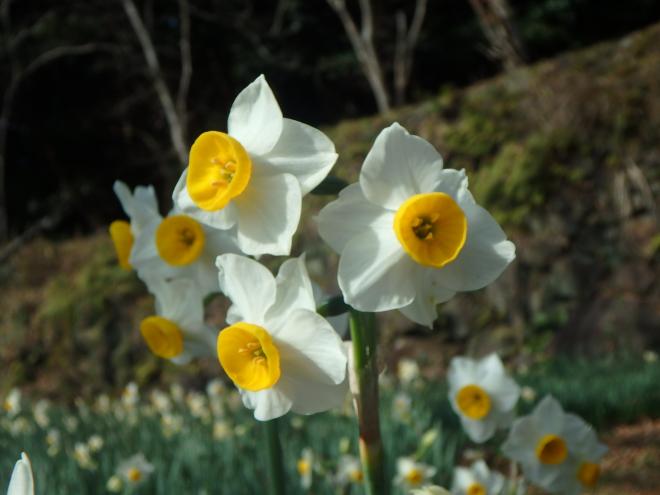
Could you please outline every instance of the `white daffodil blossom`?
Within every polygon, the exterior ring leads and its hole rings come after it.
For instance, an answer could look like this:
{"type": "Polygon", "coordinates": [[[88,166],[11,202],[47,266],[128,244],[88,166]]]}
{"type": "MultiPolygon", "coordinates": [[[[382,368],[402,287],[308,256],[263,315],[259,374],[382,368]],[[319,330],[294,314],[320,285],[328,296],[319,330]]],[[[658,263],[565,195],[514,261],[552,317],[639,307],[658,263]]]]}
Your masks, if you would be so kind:
{"type": "Polygon", "coordinates": [[[335,477],[335,483],[341,487],[342,487],[352,484],[361,484],[364,479],[361,462],[357,457],[350,455],[342,455],[339,459],[337,466],[337,471],[335,477]]]}
{"type": "Polygon", "coordinates": [[[215,341],[217,333],[204,323],[203,293],[198,284],[191,280],[181,279],[167,281],[160,279],[151,279],[148,283],[155,296],[156,302],[156,314],[143,319],[140,325],[140,331],[147,345],[154,354],[165,359],[169,359],[176,364],[185,364],[195,357],[215,355],[215,341]]]}
{"type": "Polygon", "coordinates": [[[310,448],[304,448],[302,454],[295,465],[300,478],[301,487],[307,491],[312,487],[315,458],[313,452],[310,448]]]}
{"type": "Polygon", "coordinates": [[[520,417],[514,421],[508,437],[502,446],[503,453],[509,458],[521,464],[525,478],[531,482],[552,493],[579,494],[584,489],[591,489],[596,485],[600,472],[598,462],[608,449],[598,442],[592,428],[577,415],[564,412],[558,401],[551,396],[546,396],[535,408],[530,415],[520,417]]]}
{"type": "Polygon", "coordinates": [[[130,486],[134,486],[146,481],[154,469],[153,465],[148,461],[142,453],[138,453],[123,461],[117,468],[117,475],[130,486]]]}
{"type": "Polygon", "coordinates": [[[5,398],[3,402],[3,409],[7,415],[11,418],[15,417],[17,415],[21,412],[21,391],[17,388],[12,388],[9,392],[5,398]]]}
{"type": "Polygon", "coordinates": [[[418,462],[409,457],[401,457],[397,459],[397,473],[394,480],[395,484],[407,490],[421,487],[425,484],[429,482],[436,473],[437,469],[426,464],[418,462]]]}
{"type": "Polygon", "coordinates": [[[23,452],[20,459],[16,463],[12,472],[8,488],[7,495],[34,495],[35,492],[33,474],[30,460],[26,453],[23,452]]]}
{"type": "Polygon", "coordinates": [[[192,217],[174,209],[164,218],[159,215],[154,215],[135,237],[129,260],[130,265],[134,267],[151,292],[156,291],[151,285],[152,281],[160,279],[190,279],[199,284],[202,289],[202,297],[219,290],[214,265],[215,258],[220,254],[241,252],[232,237],[225,232],[204,225],[192,217]]]}
{"type": "Polygon", "coordinates": [[[357,183],[346,187],[336,200],[327,205],[318,216],[320,236],[339,254],[338,282],[347,303],[359,310],[374,312],[398,309],[411,320],[430,327],[437,316],[436,305],[452,298],[456,292],[480,289],[494,281],[515,257],[515,248],[490,214],[476,203],[468,189],[468,181],[464,170],[443,169],[442,158],[430,143],[417,136],[411,135],[396,122],[379,134],[365,160],[357,183]]]}
{"type": "Polygon", "coordinates": [[[411,495],[451,495],[449,491],[444,488],[437,485],[426,485],[419,489],[415,489],[410,492],[411,495]]]}
{"type": "Polygon", "coordinates": [[[455,467],[451,493],[454,495],[500,495],[505,486],[505,479],[503,475],[495,471],[491,471],[482,459],[473,463],[469,468],[459,467],[455,467]]]}
{"type": "Polygon", "coordinates": [[[289,255],[292,237],[298,225],[301,212],[301,198],[319,184],[326,176],[337,159],[333,142],[321,131],[302,123],[284,118],[271,89],[262,74],[238,95],[231,108],[228,120],[228,133],[209,131],[199,136],[191,147],[189,165],[181,177],[173,193],[175,203],[181,211],[214,228],[231,230],[243,252],[250,255],[289,255]]]}
{"type": "Polygon", "coordinates": [[[146,225],[152,222],[154,218],[159,217],[157,199],[153,186],[137,186],[132,194],[126,183],[115,181],[113,189],[130,221],[116,220],[111,223],[109,230],[115,249],[120,267],[126,270],[131,270],[131,264],[129,260],[135,239],[146,225]]]}
{"type": "Polygon", "coordinates": [[[449,400],[454,411],[459,415],[463,427],[468,435],[474,442],[482,443],[492,437],[498,428],[507,428],[513,420],[515,407],[520,395],[520,388],[516,383],[507,373],[499,357],[494,353],[482,359],[478,360],[462,357],[454,357],[450,364],[447,376],[449,387],[449,400]]]}
{"type": "Polygon", "coordinates": [[[303,414],[310,414],[341,406],[347,391],[346,375],[347,357],[342,341],[327,321],[317,314],[311,284],[302,258],[290,259],[283,263],[276,278],[263,266],[254,260],[232,254],[218,256],[217,262],[221,290],[234,303],[227,313],[227,322],[231,325],[219,333],[217,341],[218,358],[222,367],[238,388],[245,406],[254,410],[254,417],[259,420],[269,420],[282,416],[290,410],[303,414]]]}

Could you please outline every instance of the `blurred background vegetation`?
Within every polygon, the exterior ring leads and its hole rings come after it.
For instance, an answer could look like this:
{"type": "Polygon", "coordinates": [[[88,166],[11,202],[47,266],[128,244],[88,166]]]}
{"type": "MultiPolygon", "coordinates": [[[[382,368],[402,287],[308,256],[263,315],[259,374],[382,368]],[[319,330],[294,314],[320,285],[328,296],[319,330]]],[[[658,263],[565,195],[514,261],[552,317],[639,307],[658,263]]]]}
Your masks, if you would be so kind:
{"type": "MultiPolygon", "coordinates": [[[[518,259],[494,286],[474,294],[462,295],[442,307],[434,333],[424,331],[394,313],[382,317],[383,368],[392,368],[401,356],[422,357],[430,374],[442,374],[452,354],[468,352],[477,356],[495,349],[521,369],[560,354],[596,356],[660,349],[660,310],[658,204],[660,181],[660,5],[656,0],[600,0],[460,0],[440,1],[234,0],[4,0],[0,2],[0,94],[0,217],[0,303],[0,394],[18,384],[40,395],[67,400],[120,387],[132,379],[144,384],[180,379],[196,385],[221,372],[216,363],[200,363],[178,370],[151,356],[135,330],[140,319],[152,312],[152,301],[134,275],[118,270],[105,228],[111,220],[124,217],[110,186],[117,178],[134,185],[155,183],[164,214],[171,208],[170,192],[186,160],[187,146],[204,129],[226,130],[226,115],[236,94],[262,72],[266,75],[286,116],[319,126],[333,138],[340,156],[335,174],[351,182],[379,130],[395,120],[436,145],[451,168],[466,168],[477,200],[493,211],[518,248],[518,259]],[[349,37],[351,22],[359,39],[349,37]]],[[[313,215],[330,197],[309,197],[292,255],[307,251],[311,275],[330,292],[335,291],[336,257],[318,240],[313,215]]],[[[221,327],[226,303],[219,298],[209,304],[209,318],[221,327]]]]}

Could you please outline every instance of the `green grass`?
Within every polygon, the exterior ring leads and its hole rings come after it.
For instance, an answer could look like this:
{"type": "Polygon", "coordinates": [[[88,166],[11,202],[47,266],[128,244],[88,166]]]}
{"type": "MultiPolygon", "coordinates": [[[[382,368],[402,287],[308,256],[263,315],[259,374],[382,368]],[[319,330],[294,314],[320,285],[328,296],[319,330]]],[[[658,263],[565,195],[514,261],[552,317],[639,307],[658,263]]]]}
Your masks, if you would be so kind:
{"type": "MultiPolygon", "coordinates": [[[[183,417],[183,429],[169,438],[164,436],[158,413],[145,398],[137,408],[134,420],[118,417],[113,412],[101,413],[85,406],[69,410],[54,406],[49,410],[50,424],[45,430],[35,424],[30,405],[25,403],[19,417],[25,418],[29,431],[16,434],[10,432],[11,419],[7,416],[0,417],[0,491],[7,485],[12,466],[23,449],[30,454],[34,467],[38,494],[61,495],[106,493],[105,484],[122,460],[141,451],[154,466],[154,475],[133,491],[128,489],[123,493],[184,494],[241,494],[264,493],[266,483],[265,452],[262,447],[260,426],[236,400],[235,392],[227,392],[223,399],[222,416],[215,419],[231,425],[233,434],[223,440],[214,439],[212,413],[207,409],[208,420],[193,416],[185,401],[174,404],[172,413],[183,417]],[[95,433],[106,441],[101,451],[92,455],[97,467],[94,471],[81,469],[73,458],[74,443],[87,441],[95,433]],[[61,451],[52,457],[47,454],[46,433],[52,427],[61,431],[61,451]],[[78,425],[68,430],[65,426],[72,416],[78,419],[78,425]]],[[[640,359],[623,358],[594,361],[554,361],[539,366],[517,380],[535,389],[538,401],[545,393],[553,393],[568,411],[578,413],[600,430],[622,422],[630,422],[644,416],[657,416],[660,412],[660,363],[645,363],[640,359]]],[[[452,469],[462,449],[470,444],[462,432],[457,418],[450,409],[444,382],[418,381],[403,392],[411,397],[411,413],[406,419],[397,414],[392,400],[403,389],[384,386],[381,410],[383,435],[388,457],[387,473],[390,479],[394,476],[396,456],[416,454],[422,434],[432,426],[440,430],[439,438],[422,456],[422,460],[438,468],[435,483],[450,484],[452,469]]],[[[349,493],[338,491],[331,481],[343,444],[352,455],[357,455],[355,422],[348,406],[344,410],[305,417],[289,415],[279,420],[288,482],[287,493],[302,494],[295,465],[304,447],[312,448],[318,462],[311,494],[349,493]]],[[[519,409],[522,415],[531,409],[534,403],[521,400],[519,409]]],[[[484,448],[494,454],[498,447],[492,440],[484,448]]],[[[116,400],[112,410],[125,411],[116,400]]],[[[360,487],[352,487],[352,494],[362,493],[360,487]]]]}

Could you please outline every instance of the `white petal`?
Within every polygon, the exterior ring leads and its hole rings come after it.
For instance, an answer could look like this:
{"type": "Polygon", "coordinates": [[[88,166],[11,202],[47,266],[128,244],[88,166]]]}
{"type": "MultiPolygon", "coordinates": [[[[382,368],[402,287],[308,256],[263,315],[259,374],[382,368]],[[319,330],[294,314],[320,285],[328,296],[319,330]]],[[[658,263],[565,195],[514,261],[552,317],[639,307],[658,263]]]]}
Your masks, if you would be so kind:
{"type": "Polygon", "coordinates": [[[458,391],[465,386],[471,384],[478,384],[478,379],[477,366],[475,360],[464,357],[455,357],[451,360],[447,374],[447,378],[450,390],[450,397],[455,396],[458,391]]]}
{"type": "Polygon", "coordinates": [[[235,205],[231,202],[221,209],[214,211],[209,211],[201,209],[193,202],[187,190],[186,182],[187,172],[187,168],[182,174],[175,187],[172,197],[176,208],[182,213],[190,216],[202,223],[216,229],[227,230],[234,226],[237,221],[238,217],[235,205]]]}
{"type": "Polygon", "coordinates": [[[474,482],[474,477],[470,469],[461,467],[455,467],[454,472],[452,487],[452,493],[456,495],[464,495],[467,490],[474,482]]]}
{"type": "Polygon", "coordinates": [[[461,415],[461,423],[468,436],[476,443],[483,443],[493,436],[497,428],[497,423],[489,416],[481,420],[473,420],[461,415]]]}
{"type": "Polygon", "coordinates": [[[413,269],[414,263],[402,249],[392,230],[373,231],[368,230],[350,241],[343,250],[340,258],[338,270],[338,282],[346,302],[355,308],[364,311],[384,311],[404,307],[413,302],[415,295],[415,286],[410,274],[413,269]]]}
{"type": "Polygon", "coordinates": [[[312,286],[305,264],[304,255],[298,258],[293,258],[286,261],[280,267],[276,280],[277,291],[276,296],[276,300],[265,318],[275,326],[279,326],[279,321],[288,319],[290,313],[298,309],[306,309],[313,312],[317,311],[312,286]]]}
{"type": "Polygon", "coordinates": [[[565,416],[563,409],[559,402],[552,396],[548,395],[537,405],[532,413],[533,418],[537,421],[540,427],[542,434],[553,434],[560,435],[563,429],[565,416]]]}
{"type": "Polygon", "coordinates": [[[400,124],[394,123],[379,134],[365,160],[360,175],[360,183],[365,195],[371,202],[393,209],[397,209],[401,203],[413,195],[433,191],[440,179],[440,173],[442,169],[442,158],[431,144],[418,136],[410,135],[400,124]]]}
{"type": "Polygon", "coordinates": [[[439,179],[433,190],[435,192],[441,192],[451,196],[454,200],[458,200],[467,190],[468,184],[468,180],[464,169],[460,170],[452,169],[442,169],[439,174],[439,179]]]}
{"type": "Polygon", "coordinates": [[[283,121],[282,113],[273,93],[264,76],[260,76],[238,94],[232,106],[228,118],[228,133],[240,142],[249,154],[263,155],[273,149],[282,133],[283,121]]]}
{"type": "Polygon", "coordinates": [[[247,189],[235,201],[238,212],[238,245],[245,254],[258,256],[263,254],[282,255],[289,255],[291,248],[292,238],[297,228],[300,219],[301,209],[301,192],[297,181],[291,174],[280,174],[272,176],[253,177],[247,189]]]}
{"type": "Polygon", "coordinates": [[[455,292],[438,285],[435,280],[430,274],[431,270],[416,265],[410,275],[414,277],[416,283],[415,298],[411,304],[399,309],[406,317],[419,324],[432,328],[433,322],[437,317],[437,305],[450,299],[455,295],[455,292]]]}
{"type": "Polygon", "coordinates": [[[246,257],[233,254],[226,254],[218,257],[215,263],[219,270],[219,283],[221,291],[229,298],[244,321],[259,325],[263,324],[265,314],[275,301],[276,291],[275,280],[269,270],[259,263],[246,257]]]}
{"type": "Polygon", "coordinates": [[[341,384],[328,384],[320,383],[294,377],[287,376],[281,378],[276,387],[283,390],[292,401],[292,411],[301,414],[313,414],[341,407],[345,400],[348,389],[348,381],[346,378],[341,384]]]}
{"type": "Polygon", "coordinates": [[[244,404],[249,408],[254,410],[254,418],[260,421],[266,421],[278,418],[286,414],[292,408],[292,402],[285,392],[279,389],[277,386],[256,392],[242,391],[244,404]]]}
{"type": "Polygon", "coordinates": [[[276,168],[280,173],[288,173],[296,177],[300,184],[302,195],[306,194],[319,184],[327,175],[337,159],[334,144],[325,134],[315,128],[297,121],[284,118],[282,132],[274,148],[261,158],[267,166],[276,168]]]}
{"type": "Polygon", "coordinates": [[[538,422],[531,416],[523,416],[514,421],[510,430],[507,438],[501,447],[502,453],[508,458],[524,464],[537,463],[534,451],[537,442],[542,435],[539,430],[538,422]]]}
{"type": "Polygon", "coordinates": [[[184,327],[198,326],[203,323],[204,318],[203,297],[202,293],[198,285],[194,281],[185,279],[180,279],[169,281],[161,280],[156,283],[152,283],[151,288],[156,299],[156,304],[157,314],[179,324],[184,327]]]}
{"type": "Polygon", "coordinates": [[[466,215],[468,224],[467,238],[464,246],[457,259],[438,271],[438,281],[450,289],[457,291],[467,291],[480,289],[493,282],[515,257],[515,245],[507,240],[505,234],[494,219],[486,210],[475,204],[468,201],[463,201],[459,204],[466,215]]]}
{"type": "Polygon", "coordinates": [[[9,484],[7,495],[34,495],[34,484],[32,470],[30,461],[28,457],[25,453],[22,453],[21,458],[15,464],[9,484]]]}
{"type": "Polygon", "coordinates": [[[370,202],[365,198],[359,183],[354,183],[343,189],[340,193],[338,199],[325,206],[320,212],[317,218],[320,236],[337,252],[341,253],[348,242],[353,238],[361,234],[367,229],[393,229],[393,216],[392,212],[370,202]]]}
{"type": "Polygon", "coordinates": [[[136,235],[143,226],[155,217],[159,217],[158,204],[153,186],[137,186],[132,194],[126,184],[120,181],[114,181],[113,189],[119,200],[125,212],[131,221],[131,228],[136,235]]]}
{"type": "Polygon", "coordinates": [[[271,333],[280,354],[281,371],[282,375],[290,377],[294,380],[302,380],[335,385],[343,382],[346,376],[347,356],[340,338],[331,326],[324,318],[312,311],[304,309],[299,309],[290,313],[286,321],[278,320],[280,326],[273,327],[270,321],[266,321],[265,326],[271,333]]]}

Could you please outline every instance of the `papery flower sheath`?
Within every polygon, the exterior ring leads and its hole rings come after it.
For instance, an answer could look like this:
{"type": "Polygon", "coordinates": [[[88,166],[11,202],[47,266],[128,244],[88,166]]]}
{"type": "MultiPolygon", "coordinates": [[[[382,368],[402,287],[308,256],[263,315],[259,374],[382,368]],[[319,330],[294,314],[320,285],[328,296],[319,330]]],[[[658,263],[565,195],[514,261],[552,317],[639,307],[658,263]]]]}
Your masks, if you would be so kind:
{"type": "Polygon", "coordinates": [[[172,361],[177,364],[185,364],[195,357],[215,355],[215,343],[217,332],[213,330],[204,323],[203,293],[197,284],[191,280],[183,279],[168,281],[161,279],[154,279],[148,283],[156,298],[156,314],[143,319],[140,325],[140,331],[146,343],[152,352],[158,356],[172,361]]]}
{"type": "Polygon", "coordinates": [[[342,405],[347,391],[346,375],[347,357],[342,341],[329,323],[316,313],[312,287],[302,258],[288,260],[282,265],[276,279],[264,266],[248,258],[231,254],[218,256],[217,262],[221,290],[233,302],[226,319],[230,325],[219,333],[217,341],[218,358],[222,367],[240,391],[245,406],[254,410],[254,417],[259,420],[269,420],[282,416],[290,410],[303,414],[311,414],[342,405]]]}
{"type": "Polygon", "coordinates": [[[301,212],[301,198],[321,182],[335,163],[337,156],[333,143],[320,131],[308,125],[283,117],[277,101],[264,77],[260,76],[238,95],[231,108],[228,120],[228,132],[210,131],[201,134],[191,147],[189,165],[181,177],[173,193],[174,202],[182,212],[209,226],[220,229],[230,229],[243,253],[251,255],[289,255],[292,237],[298,225],[301,212]]]}
{"type": "Polygon", "coordinates": [[[507,428],[513,420],[515,413],[514,409],[520,396],[520,388],[514,380],[507,374],[501,361],[496,354],[492,354],[482,359],[478,360],[462,357],[454,357],[450,364],[447,376],[449,387],[449,398],[452,408],[460,417],[462,426],[470,438],[475,442],[482,443],[492,437],[498,428],[507,428]]]}
{"type": "Polygon", "coordinates": [[[430,143],[408,132],[396,122],[380,133],[364,162],[358,182],[345,188],[337,199],[322,209],[318,218],[320,236],[340,255],[338,281],[346,302],[358,310],[375,312],[398,309],[411,320],[430,327],[437,316],[436,305],[450,299],[456,292],[480,289],[494,281],[515,257],[515,248],[489,213],[477,204],[468,189],[468,181],[464,170],[443,169],[442,158],[430,143]]]}

